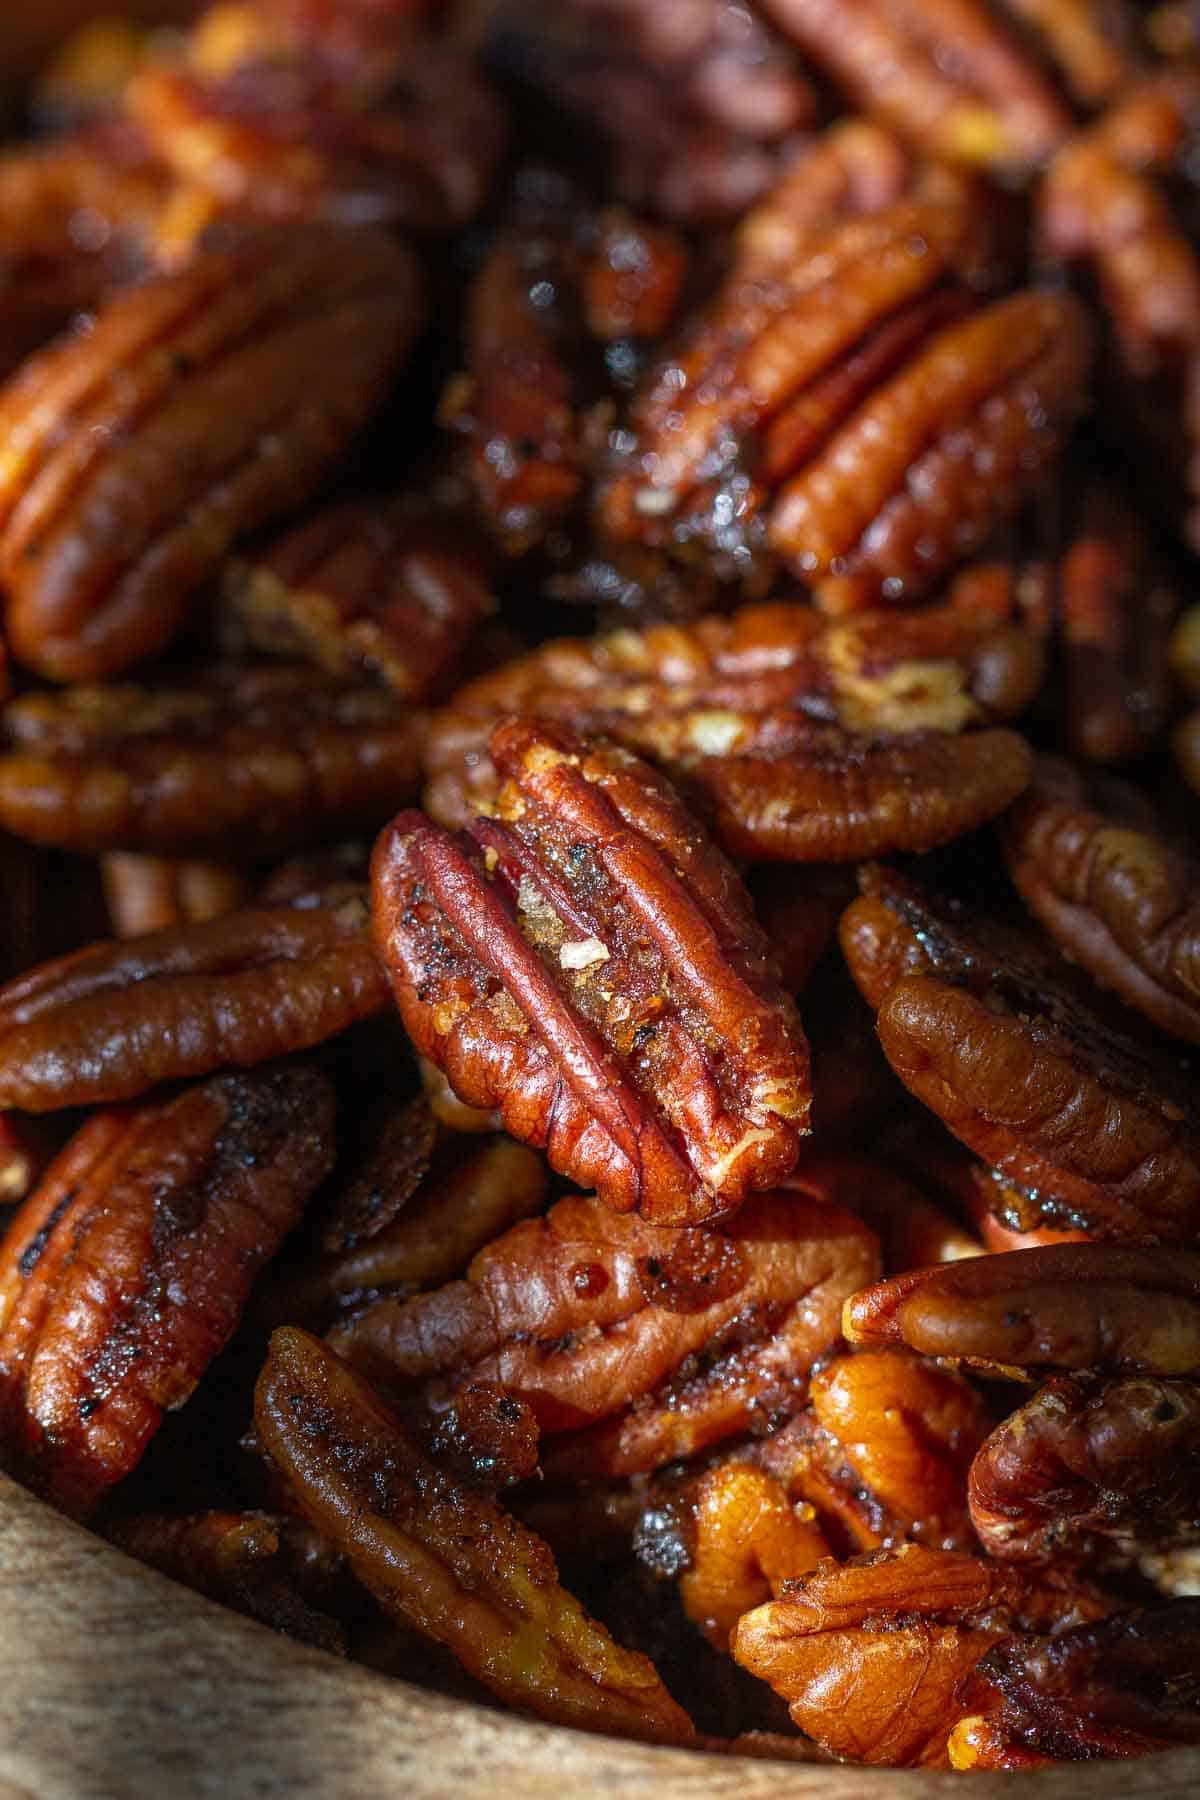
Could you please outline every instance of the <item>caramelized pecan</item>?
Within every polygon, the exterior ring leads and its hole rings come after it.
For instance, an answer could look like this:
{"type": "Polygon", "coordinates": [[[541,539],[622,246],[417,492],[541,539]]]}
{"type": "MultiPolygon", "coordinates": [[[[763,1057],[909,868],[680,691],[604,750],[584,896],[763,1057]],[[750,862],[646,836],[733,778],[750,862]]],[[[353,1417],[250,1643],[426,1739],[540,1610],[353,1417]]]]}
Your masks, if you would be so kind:
{"type": "Polygon", "coordinates": [[[808,1121],[807,1050],[793,1006],[783,993],[744,888],[663,778],[622,750],[587,743],[558,727],[510,719],[491,736],[491,756],[506,781],[492,817],[471,825],[481,856],[413,812],[399,815],[378,842],[373,875],[377,936],[406,1027],[420,1052],[443,1067],[459,1096],[475,1107],[496,1107],[511,1134],[546,1149],[552,1165],[621,1210],[639,1205],[654,1222],[680,1224],[718,1215],[789,1172],[808,1121]]]}
{"type": "Polygon", "coordinates": [[[132,941],[99,943],[32,970],[0,989],[0,1025],[5,1049],[0,1064],[0,1103],[33,1112],[133,1098],[161,1082],[201,1075],[224,1064],[252,1065],[317,1043],[385,1006],[388,985],[371,945],[365,896],[333,891],[329,905],[249,909],[201,924],[173,927],[132,941]]]}
{"type": "Polygon", "coordinates": [[[691,1547],[688,1565],[679,1580],[680,1594],[686,1614],[717,1649],[724,1649],[741,1616],[779,1592],[784,1582],[806,1573],[829,1555],[829,1547],[809,1505],[792,1503],[780,1481],[746,1461],[734,1460],[713,1468],[700,1477],[691,1501],[691,1547]]]}
{"type": "Polygon", "coordinates": [[[423,701],[452,675],[476,626],[494,609],[484,559],[446,521],[411,516],[401,503],[358,502],[327,508],[287,531],[256,555],[233,563],[225,578],[223,631],[237,648],[314,662],[334,677],[380,681],[408,701],[423,701]]]}
{"type": "Polygon", "coordinates": [[[1079,772],[1057,759],[1039,759],[1032,784],[1004,824],[1009,873],[1030,908],[1068,956],[1166,1032],[1200,1043],[1200,866],[1157,829],[1152,812],[1138,794],[1113,782],[1089,784],[1079,772]]]}
{"type": "Polygon", "coordinates": [[[0,1442],[7,1467],[64,1510],[83,1517],[135,1467],[166,1412],[182,1406],[235,1327],[255,1277],[299,1217],[305,1201],[332,1161],[333,1100],[326,1082],[312,1070],[291,1068],[218,1076],[160,1105],[96,1115],[76,1134],[23,1207],[5,1240],[0,1268],[0,1442]]]}
{"type": "Polygon", "coordinates": [[[1050,1570],[1035,1576],[965,1554],[931,1550],[910,1544],[841,1566],[828,1561],[788,1586],[783,1596],[744,1615],[733,1634],[733,1657],[787,1700],[794,1722],[827,1748],[869,1764],[943,1766],[948,1735],[963,1711],[958,1689],[983,1655],[1013,1627],[1045,1630],[1101,1616],[1108,1608],[1098,1596],[1050,1570]]]}
{"type": "Polygon", "coordinates": [[[875,1239],[851,1214],[782,1192],[751,1198],[729,1222],[706,1229],[674,1229],[614,1213],[596,1199],[567,1196],[540,1219],[520,1223],[475,1256],[465,1280],[406,1301],[380,1300],[334,1330],[330,1342],[373,1378],[395,1387],[420,1383],[427,1402],[441,1406],[463,1380],[492,1379],[531,1405],[544,1435],[576,1434],[543,1450],[546,1467],[559,1473],[625,1474],[667,1463],[742,1429],[802,1391],[813,1359],[836,1335],[839,1310],[861,1272],[879,1266],[875,1239]]]}
{"type": "Polygon", "coordinates": [[[183,687],[77,686],[64,691],[33,691],[12,702],[3,713],[9,748],[0,757],[0,822],[32,842],[82,850],[132,850],[266,854],[325,836],[377,825],[410,796],[416,783],[420,721],[390,694],[372,687],[354,686],[305,668],[255,669],[220,665],[183,687]]]}
{"type": "MultiPolygon", "coordinates": [[[[248,885],[243,874],[228,864],[114,851],[100,858],[100,872],[113,933],[118,937],[135,937],[176,925],[202,922],[238,909],[248,898],[248,885]]],[[[0,791],[3,786],[2,761],[0,757],[0,791]]]]}
{"type": "Polygon", "coordinates": [[[511,1704],[557,1722],[652,1740],[685,1741],[693,1735],[689,1719],[669,1696],[647,1658],[620,1648],[559,1584],[553,1556],[543,1542],[489,1500],[458,1485],[409,1438],[364,1382],[316,1340],[296,1328],[276,1331],[255,1397],[258,1436],[302,1512],[346,1557],[354,1572],[385,1610],[452,1649],[469,1672],[511,1704]]]}
{"type": "Polygon", "coordinates": [[[17,659],[56,679],[93,679],[118,672],[168,642],[202,585],[235,538],[303,500],[367,415],[415,332],[421,314],[415,265],[406,250],[379,233],[312,228],[253,235],[233,247],[201,250],[181,272],[120,291],[88,327],[32,358],[0,394],[0,430],[7,448],[0,476],[0,581],[8,597],[8,631],[17,659]]]}
{"type": "Polygon", "coordinates": [[[883,1052],[905,1085],[991,1166],[1028,1191],[1038,1208],[1025,1225],[1070,1226],[1112,1236],[1192,1237],[1200,1205],[1200,1121],[1196,1113],[1194,1083],[1166,1045],[1139,1040],[1101,1011],[1082,980],[1031,934],[937,900],[891,872],[868,877],[870,892],[847,909],[841,928],[841,943],[860,989],[876,1009],[883,1052]]]}

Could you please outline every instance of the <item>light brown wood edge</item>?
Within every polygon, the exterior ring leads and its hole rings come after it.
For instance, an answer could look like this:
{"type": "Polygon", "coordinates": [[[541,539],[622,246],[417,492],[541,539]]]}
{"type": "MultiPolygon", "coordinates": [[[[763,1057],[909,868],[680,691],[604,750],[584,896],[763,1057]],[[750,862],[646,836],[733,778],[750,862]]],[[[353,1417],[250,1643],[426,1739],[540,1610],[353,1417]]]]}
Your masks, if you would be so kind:
{"type": "Polygon", "coordinates": [[[459,1800],[475,1795],[541,1800],[748,1800],[925,1800],[955,1787],[977,1800],[1195,1800],[1200,1793],[1200,1750],[1188,1749],[1138,1763],[1077,1765],[1030,1776],[970,1776],[803,1765],[653,1748],[552,1728],[434,1695],[291,1642],[146,1570],[0,1476],[0,1797],[13,1800],[265,1800],[271,1796],[353,1800],[395,1795],[406,1800],[459,1800]]]}

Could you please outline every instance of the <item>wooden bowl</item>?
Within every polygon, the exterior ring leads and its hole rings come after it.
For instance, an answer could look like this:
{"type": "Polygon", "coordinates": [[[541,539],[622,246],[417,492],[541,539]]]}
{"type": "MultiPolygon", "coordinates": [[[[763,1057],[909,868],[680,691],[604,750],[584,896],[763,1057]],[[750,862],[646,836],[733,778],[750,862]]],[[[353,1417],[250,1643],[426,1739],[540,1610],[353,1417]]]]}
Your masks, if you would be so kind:
{"type": "Polygon", "coordinates": [[[1200,1749],[1186,1749],[1137,1763],[1076,1764],[1033,1775],[964,1775],[805,1765],[647,1747],[543,1725],[436,1695],[298,1645],[147,1570],[0,1476],[0,1800],[302,1800],[305,1795],[330,1800],[461,1800],[474,1795],[550,1800],[864,1800],[925,1800],[954,1792],[972,1800],[1196,1800],[1200,1793],[1200,1749]]]}

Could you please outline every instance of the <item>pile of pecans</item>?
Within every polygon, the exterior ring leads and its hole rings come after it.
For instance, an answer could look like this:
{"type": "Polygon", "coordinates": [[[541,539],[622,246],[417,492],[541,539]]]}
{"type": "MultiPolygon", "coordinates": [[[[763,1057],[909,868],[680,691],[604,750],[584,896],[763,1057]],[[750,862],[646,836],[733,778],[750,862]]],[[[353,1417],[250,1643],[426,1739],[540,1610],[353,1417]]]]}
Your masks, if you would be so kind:
{"type": "Polygon", "coordinates": [[[1014,1770],[1200,1741],[1200,14],[1127,0],[220,0],[175,34],[88,27],[20,103],[27,130],[0,161],[0,568],[5,645],[0,786],[5,933],[0,956],[0,1464],[52,1504],[191,1587],[339,1655],[560,1723],[729,1754],[1014,1770]]]}

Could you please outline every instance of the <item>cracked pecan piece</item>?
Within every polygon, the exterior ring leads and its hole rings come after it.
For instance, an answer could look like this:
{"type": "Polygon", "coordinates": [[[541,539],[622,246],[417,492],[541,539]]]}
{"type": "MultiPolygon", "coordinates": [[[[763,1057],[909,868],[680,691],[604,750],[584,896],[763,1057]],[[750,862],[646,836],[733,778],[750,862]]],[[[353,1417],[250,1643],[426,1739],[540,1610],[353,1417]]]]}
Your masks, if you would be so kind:
{"type": "Polygon", "coordinates": [[[34,1112],[134,1098],[162,1082],[203,1075],[224,1064],[249,1066],[314,1045],[386,1006],[387,982],[372,946],[365,893],[334,889],[324,904],[251,908],[200,924],[182,925],[133,940],[100,942],[33,969],[0,989],[0,1026],[5,1050],[0,1065],[0,1104],[34,1112]]]}
{"type": "Polygon", "coordinates": [[[1013,717],[1032,699],[1041,678],[1042,652],[1033,634],[981,611],[941,604],[899,615],[880,611],[832,621],[802,603],[775,602],[680,626],[618,631],[590,640],[560,640],[465,686],[434,720],[424,751],[429,811],[446,824],[461,824],[493,797],[497,779],[485,746],[495,720],[517,711],[603,733],[659,763],[714,810],[717,833],[735,854],[801,861],[852,860],[887,849],[929,849],[1008,806],[1024,785],[1030,757],[1021,739],[1006,730],[983,729],[961,743],[953,734],[1013,717]]]}
{"type": "Polygon", "coordinates": [[[270,220],[324,220],[342,224],[385,223],[438,233],[458,230],[476,214],[503,155],[507,126],[503,109],[469,58],[418,28],[412,8],[322,8],[220,1],[203,13],[178,60],[155,59],[132,77],[124,103],[167,167],[224,213],[270,220]]]}
{"type": "Polygon", "coordinates": [[[314,227],[250,233],[230,247],[201,249],[182,271],[119,291],[87,327],[32,358],[0,392],[0,430],[7,448],[0,474],[0,583],[7,595],[7,630],[17,659],[55,680],[87,680],[112,675],[165,646],[199,591],[236,538],[303,501],[366,418],[421,322],[419,280],[411,253],[379,232],[314,227]]]}
{"type": "Polygon", "coordinates": [[[417,784],[421,722],[401,701],[381,689],[347,683],[308,669],[217,666],[183,686],[86,685],[26,693],[3,710],[6,749],[0,755],[0,822],[14,834],[39,844],[92,852],[113,850],[265,855],[316,839],[375,827],[412,794],[417,784]]]}
{"type": "Polygon", "coordinates": [[[546,1469],[563,1474],[628,1474],[662,1465],[745,1428],[802,1391],[814,1358],[836,1335],[840,1304],[852,1292],[856,1271],[879,1266],[876,1240],[851,1213],[783,1192],[752,1197],[728,1223],[705,1230],[661,1226],[612,1211],[594,1198],[567,1196],[543,1218],[519,1224],[476,1256],[464,1280],[407,1301],[381,1300],[335,1329],[330,1342],[372,1378],[393,1387],[416,1385],[435,1407],[466,1380],[492,1379],[531,1405],[544,1435],[573,1434],[542,1448],[546,1469]]]}
{"type": "Polygon", "coordinates": [[[1200,866],[1158,828],[1152,811],[1138,793],[1115,782],[1089,783],[1082,773],[1057,759],[1040,758],[1031,785],[1002,826],[1010,875],[1031,911],[1041,920],[1065,954],[1164,1031],[1200,1043],[1200,866]]]}
{"type": "Polygon", "coordinates": [[[843,951],[863,995],[875,1009],[883,1052],[905,1086],[990,1166],[1028,1192],[1032,1208],[1024,1225],[1079,1228],[1104,1236],[1191,1239],[1200,1215],[1200,1124],[1193,1081],[1173,1049],[1131,1035],[1124,1022],[1106,1015],[1088,984],[1031,931],[979,916],[966,906],[936,899],[893,871],[877,870],[864,878],[868,891],[847,910],[840,929],[843,951]]]}
{"type": "Polygon", "coordinates": [[[620,1648],[559,1584],[554,1559],[544,1542],[485,1497],[458,1484],[409,1438],[363,1380],[313,1337],[292,1327],[275,1332],[256,1393],[255,1416],[259,1439],[301,1511],[337,1549],[386,1612],[452,1650],[468,1671],[511,1705],[556,1722],[656,1741],[687,1742],[694,1734],[690,1721],[666,1691],[648,1658],[620,1648]]]}
{"type": "Polygon", "coordinates": [[[486,563],[452,520],[425,519],[395,502],[357,502],[326,508],[283,534],[256,555],[235,561],[223,582],[222,637],[236,649],[313,662],[335,678],[379,681],[409,702],[423,701],[453,677],[475,628],[495,610],[486,563]]]}
{"type": "Polygon", "coordinates": [[[736,1661],[769,1684],[787,1701],[794,1722],[826,1748],[864,1763],[891,1766],[945,1766],[947,1738],[963,1713],[960,1688],[985,1653],[1012,1629],[1047,1631],[1098,1618],[1110,1609],[1103,1599],[1070,1577],[1051,1570],[1032,1574],[961,1553],[931,1550],[910,1544],[841,1566],[827,1561],[789,1585],[783,1596],[742,1616],[730,1646],[736,1661]]]}
{"type": "Polygon", "coordinates": [[[665,780],[626,751],[580,739],[560,727],[517,718],[496,727],[490,754],[505,781],[492,816],[472,821],[473,849],[413,812],[399,815],[378,842],[372,868],[377,937],[406,1028],[420,1053],[437,1063],[469,1106],[498,1109],[506,1131],[547,1151],[551,1165],[622,1211],[639,1206],[654,1223],[685,1224],[717,1216],[788,1174],[807,1128],[810,1099],[806,1043],[743,886],[665,780]]]}
{"type": "Polygon", "coordinates": [[[58,1507],[82,1518],[137,1465],[166,1412],[185,1404],[210,1361],[232,1335],[257,1274],[301,1215],[304,1202],[332,1163],[333,1095],[316,1071],[291,1067],[218,1076],[162,1104],[95,1114],[73,1138],[20,1211],[5,1241],[0,1269],[0,1440],[6,1465],[58,1507]]]}

